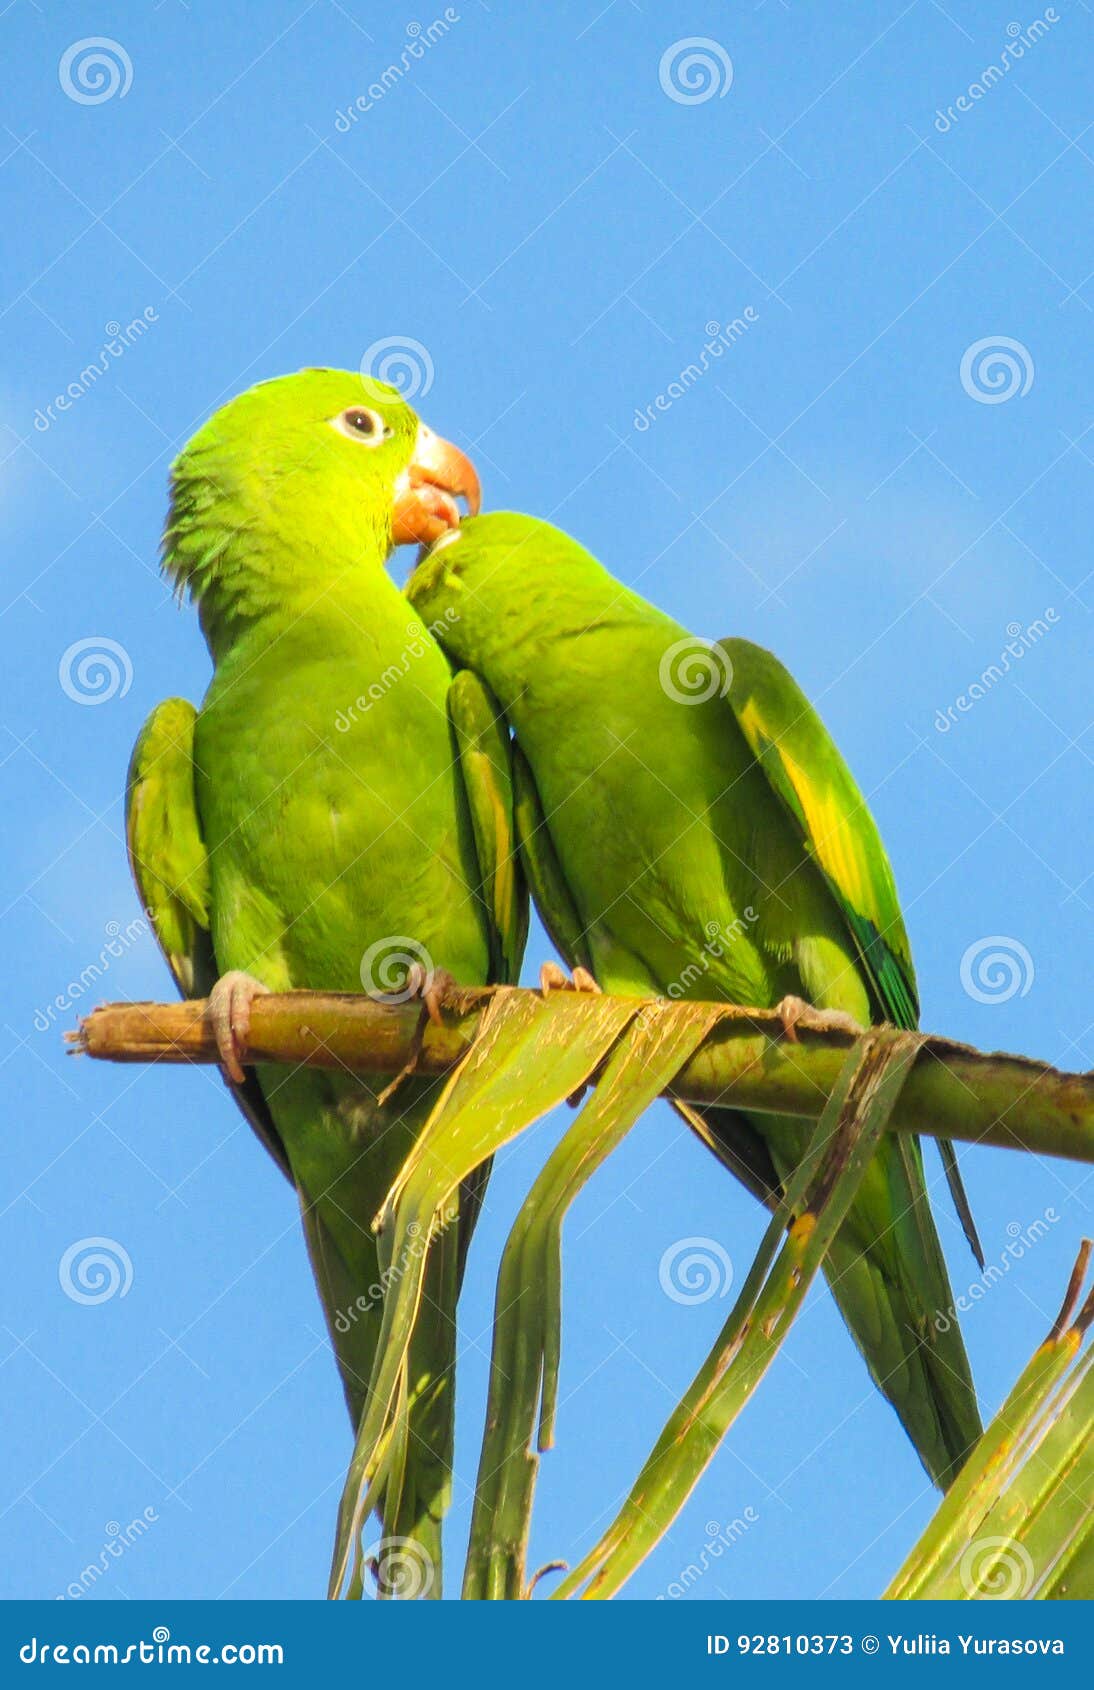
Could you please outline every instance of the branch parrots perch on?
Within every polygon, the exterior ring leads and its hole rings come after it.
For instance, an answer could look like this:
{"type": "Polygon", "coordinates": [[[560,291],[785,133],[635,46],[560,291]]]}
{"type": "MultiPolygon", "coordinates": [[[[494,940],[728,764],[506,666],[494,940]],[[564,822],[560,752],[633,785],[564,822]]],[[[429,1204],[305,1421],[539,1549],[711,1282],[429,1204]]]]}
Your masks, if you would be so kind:
{"type": "MultiPolygon", "coordinates": [[[[408,597],[425,619],[443,618],[446,649],[487,683],[514,729],[517,829],[523,864],[546,928],[569,965],[588,968],[604,990],[772,1006],[802,1001],[862,1023],[918,1024],[917,986],[889,862],[864,800],[821,721],[786,670],[767,652],[741,639],[704,643],[614,578],[576,542],[544,521],[498,512],[471,520],[422,557],[407,586],[408,597]]],[[[895,1407],[932,1479],[946,1486],[981,1428],[961,1332],[947,1317],[954,1301],[928,1201],[919,1141],[896,1134],[880,1150],[826,1264],[831,1289],[876,1383],[895,1407]]],[[[760,1197],[767,1200],[802,1157],[810,1129],[801,1119],[722,1108],[688,1111],[692,1124],[760,1197]]],[[[951,1149],[945,1163],[970,1242],[978,1247],[951,1149]]]]}
{"type": "MultiPolygon", "coordinates": [[[[434,965],[465,985],[516,980],[526,931],[527,901],[515,872],[508,738],[485,688],[468,673],[457,677],[384,568],[394,544],[430,541],[459,523],[458,496],[477,509],[478,483],[468,459],[425,427],[395,389],[337,370],[314,369],[260,384],[225,406],[195,435],[173,466],[164,571],[195,600],[215,671],[200,710],[175,697],[152,711],[134,750],[128,781],[127,830],[133,874],[178,987],[187,997],[211,993],[225,1069],[238,1103],[298,1191],[307,1244],[354,1425],[360,1418],[380,1322],[381,1261],[371,1223],[431,1104],[437,1084],[412,1074],[385,1097],[387,1080],[328,1069],[240,1068],[236,1042],[257,989],[410,990],[434,965]]],[[[451,1478],[455,1296],[480,1190],[465,1192],[461,1215],[431,1246],[425,1301],[409,1364],[409,1434],[382,1499],[384,1535],[415,1539],[427,1560],[419,1583],[440,1594],[440,1529],[451,1478]]]]}

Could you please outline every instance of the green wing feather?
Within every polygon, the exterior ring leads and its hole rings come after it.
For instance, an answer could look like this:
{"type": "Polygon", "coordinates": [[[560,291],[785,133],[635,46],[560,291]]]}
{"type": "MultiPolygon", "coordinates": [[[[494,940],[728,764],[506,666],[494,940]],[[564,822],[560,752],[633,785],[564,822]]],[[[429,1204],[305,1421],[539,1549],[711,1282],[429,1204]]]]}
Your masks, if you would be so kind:
{"type": "Polygon", "coordinates": [[[728,699],[748,743],[771,786],[797,824],[801,837],[840,905],[881,1011],[895,1025],[913,1030],[918,1023],[919,1005],[910,947],[891,869],[881,839],[863,796],[819,716],[787,670],[771,653],[745,640],[730,638],[718,642],[732,665],[728,699]]]}
{"type": "Polygon", "coordinates": [[[126,832],[130,866],[138,892],[179,992],[185,997],[205,996],[217,973],[209,927],[209,868],[196,808],[192,755],[196,709],[186,700],[172,697],[157,705],[148,717],[134,747],[126,782],[126,832]]]}
{"type": "Polygon", "coordinates": [[[513,751],[509,730],[495,697],[474,672],[464,669],[454,676],[448,694],[448,712],[455,736],[459,766],[470,811],[480,878],[479,893],[486,911],[491,957],[491,980],[512,985],[518,980],[528,929],[528,895],[518,856],[515,833],[513,751]]]}
{"type": "MultiPolygon", "coordinates": [[[[512,749],[515,821],[521,861],[539,916],[554,946],[571,969],[581,966],[595,974],[594,960],[583,924],[555,850],[532,769],[516,741],[512,749]]],[[[772,1205],[781,1182],[762,1138],[745,1116],[726,1106],[699,1111],[687,1103],[673,1102],[673,1108],[702,1141],[762,1204],[772,1205]]]]}
{"type": "MultiPolygon", "coordinates": [[[[128,771],[126,794],[126,831],[129,860],[134,882],[181,997],[206,997],[219,975],[209,927],[210,882],[208,860],[196,805],[192,751],[196,709],[185,699],[171,697],[153,708],[135,744],[128,771]]],[[[243,1085],[228,1085],[245,1118],[286,1177],[292,1179],[287,1154],[253,1071],[248,1071],[243,1085]]]]}
{"type": "Polygon", "coordinates": [[[532,770],[518,742],[513,741],[514,814],[520,859],[541,920],[554,946],[571,969],[581,966],[591,971],[593,961],[583,924],[555,851],[532,770]]]}
{"type": "MultiPolygon", "coordinates": [[[[492,982],[514,985],[518,980],[528,931],[529,911],[528,892],[517,849],[512,738],[499,704],[484,682],[471,670],[461,670],[454,675],[447,699],[461,776],[470,812],[480,879],[479,892],[487,917],[492,982]]],[[[474,1171],[461,1187],[457,1278],[461,1286],[471,1237],[481,1208],[493,1163],[487,1160],[474,1171]]]]}
{"type": "MultiPolygon", "coordinates": [[[[915,1029],[919,1021],[919,1002],[909,943],[892,871],[879,833],[865,799],[821,719],[788,671],[770,652],[743,639],[728,638],[718,642],[730,665],[728,700],[749,745],[773,789],[796,824],[804,844],[821,871],[842,912],[881,1014],[899,1028],[915,1029]]],[[[939,1141],[948,1186],[968,1242],[981,1267],[985,1259],[951,1142],[939,1141]]]]}

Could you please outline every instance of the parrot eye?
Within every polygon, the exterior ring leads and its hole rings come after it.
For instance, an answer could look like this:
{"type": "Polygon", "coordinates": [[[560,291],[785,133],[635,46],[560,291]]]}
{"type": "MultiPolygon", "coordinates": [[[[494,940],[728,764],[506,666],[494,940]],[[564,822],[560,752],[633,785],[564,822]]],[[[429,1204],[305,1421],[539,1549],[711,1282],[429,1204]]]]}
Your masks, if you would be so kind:
{"type": "Polygon", "coordinates": [[[332,425],[347,437],[365,445],[376,446],[391,436],[392,431],[377,412],[363,407],[356,406],[348,409],[332,420],[332,425]]]}

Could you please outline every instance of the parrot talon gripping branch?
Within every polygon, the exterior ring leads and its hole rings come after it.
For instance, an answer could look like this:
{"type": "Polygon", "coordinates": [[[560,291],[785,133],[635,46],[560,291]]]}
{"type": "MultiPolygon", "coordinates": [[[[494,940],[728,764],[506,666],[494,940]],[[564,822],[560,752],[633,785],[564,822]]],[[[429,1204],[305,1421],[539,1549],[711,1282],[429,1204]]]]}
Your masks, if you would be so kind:
{"type": "MultiPolygon", "coordinates": [[[[919,1056],[889,1129],[1094,1163],[1094,1073],[1068,1073],[1025,1056],[983,1052],[939,1036],[916,1034],[919,1056]]],[[[666,1096],[699,1104],[730,1097],[753,1107],[817,1118],[854,1038],[808,1012],[798,1020],[798,1044],[788,1050],[778,1012],[720,1004],[714,1027],[666,1089],[666,1096]]],[[[299,991],[265,995],[253,1005],[244,1062],[347,1068],[378,1074],[396,1074],[411,1055],[420,1012],[414,1004],[386,1004],[359,994],[299,991]]],[[[120,1002],[97,1006],[66,1037],[70,1052],[116,1063],[218,1064],[220,1057],[206,999],[168,1003],[120,1002]]],[[[524,988],[462,989],[444,1000],[442,1018],[424,1028],[418,1062],[422,1074],[448,1074],[470,1051],[484,1010],[496,995],[542,996],[524,988]]],[[[580,1019],[584,1011],[580,994],[550,992],[553,1014],[580,1019]]]]}

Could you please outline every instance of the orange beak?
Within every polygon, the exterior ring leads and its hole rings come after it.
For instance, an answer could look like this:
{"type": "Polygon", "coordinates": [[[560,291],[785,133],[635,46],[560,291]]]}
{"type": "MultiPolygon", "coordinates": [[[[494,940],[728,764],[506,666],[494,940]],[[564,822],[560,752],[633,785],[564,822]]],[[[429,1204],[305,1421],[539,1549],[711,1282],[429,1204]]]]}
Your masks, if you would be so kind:
{"type": "Polygon", "coordinates": [[[470,515],[478,514],[481,497],[478,476],[470,460],[455,446],[435,434],[423,424],[419,424],[413,457],[396,481],[393,508],[393,542],[396,546],[409,543],[431,546],[443,535],[458,528],[461,514],[456,500],[464,498],[470,515]]]}

